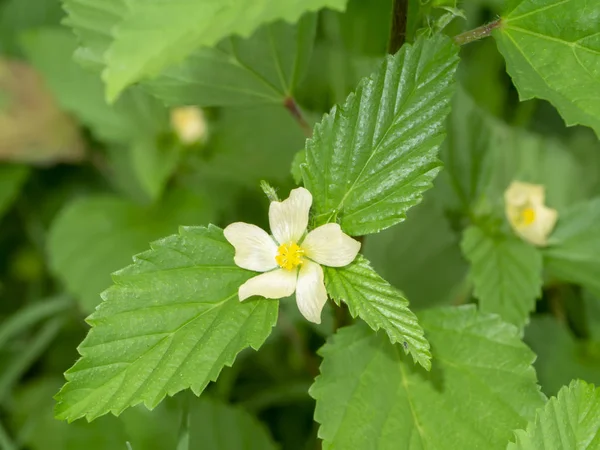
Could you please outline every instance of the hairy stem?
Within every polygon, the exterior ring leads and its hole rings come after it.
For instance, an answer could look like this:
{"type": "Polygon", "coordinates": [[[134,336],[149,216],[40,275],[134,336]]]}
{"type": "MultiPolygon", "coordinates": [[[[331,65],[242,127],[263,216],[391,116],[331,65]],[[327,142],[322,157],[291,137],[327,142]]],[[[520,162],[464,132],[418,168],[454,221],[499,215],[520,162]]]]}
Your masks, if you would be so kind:
{"type": "Polygon", "coordinates": [[[472,30],[467,31],[454,37],[454,41],[459,45],[464,45],[481,39],[490,36],[493,30],[498,28],[503,24],[500,18],[496,20],[487,24],[481,26],[472,30]]]}
{"type": "Polygon", "coordinates": [[[305,119],[303,114],[300,108],[293,97],[287,97],[284,101],[284,106],[290,113],[294,119],[295,119],[302,129],[306,137],[310,138],[312,135],[312,128],[305,119]]]}
{"type": "Polygon", "coordinates": [[[406,37],[406,31],[408,19],[408,8],[409,0],[394,0],[393,4],[390,36],[388,46],[388,53],[394,54],[401,48],[405,41],[406,37]]]}

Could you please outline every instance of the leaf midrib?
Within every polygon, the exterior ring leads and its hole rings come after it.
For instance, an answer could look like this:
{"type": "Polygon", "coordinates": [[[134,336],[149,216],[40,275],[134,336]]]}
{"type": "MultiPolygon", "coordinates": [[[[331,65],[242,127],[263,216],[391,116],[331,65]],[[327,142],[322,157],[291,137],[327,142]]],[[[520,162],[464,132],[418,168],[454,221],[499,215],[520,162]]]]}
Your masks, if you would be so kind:
{"type": "Polygon", "coordinates": [[[595,50],[591,48],[579,44],[580,40],[587,38],[587,37],[572,42],[534,31],[530,30],[517,26],[512,25],[508,25],[503,28],[503,30],[506,34],[506,30],[512,30],[533,36],[537,37],[537,38],[559,43],[559,44],[567,46],[571,48],[577,48],[600,56],[600,51],[595,50]]]}
{"type": "Polygon", "coordinates": [[[408,378],[405,372],[402,361],[402,356],[399,351],[396,345],[393,345],[396,354],[398,359],[396,362],[399,368],[400,372],[401,383],[406,393],[406,397],[414,423],[419,433],[420,438],[422,443],[427,442],[424,431],[417,415],[410,395],[410,391],[408,385],[408,378]]]}
{"type": "Polygon", "coordinates": [[[503,24],[513,21],[519,20],[532,15],[536,15],[542,12],[564,4],[569,2],[572,0],[563,0],[556,3],[549,5],[543,6],[535,10],[529,11],[518,16],[514,17],[509,16],[503,19],[503,24]]]}
{"type": "MultiPolygon", "coordinates": [[[[351,185],[346,192],[340,201],[337,207],[333,209],[327,221],[328,224],[337,212],[341,211],[342,206],[347,198],[354,189],[372,160],[380,151],[383,144],[396,123],[399,116],[401,116],[405,106],[411,102],[417,92],[425,88],[419,85],[419,80],[416,78],[411,80],[412,83],[411,90],[404,101],[399,105],[393,107],[396,108],[391,123],[373,148],[370,155],[351,185]]],[[[447,67],[455,62],[454,59],[450,59],[441,67],[435,77],[428,80],[427,85],[430,85],[436,81],[438,77],[446,71],[447,67]]],[[[402,156],[403,159],[410,155],[410,152],[402,156]]],[[[356,127],[353,136],[353,141],[356,134],[356,127]]],[[[436,102],[436,99],[432,97],[431,101],[436,102]]],[[[379,94],[380,98],[383,91],[379,94]]],[[[443,91],[446,86],[441,89],[443,91]]],[[[364,86],[361,95],[364,91],[364,86]]],[[[372,82],[374,80],[368,80],[372,82]]],[[[438,100],[439,103],[439,95],[438,100]]]]}

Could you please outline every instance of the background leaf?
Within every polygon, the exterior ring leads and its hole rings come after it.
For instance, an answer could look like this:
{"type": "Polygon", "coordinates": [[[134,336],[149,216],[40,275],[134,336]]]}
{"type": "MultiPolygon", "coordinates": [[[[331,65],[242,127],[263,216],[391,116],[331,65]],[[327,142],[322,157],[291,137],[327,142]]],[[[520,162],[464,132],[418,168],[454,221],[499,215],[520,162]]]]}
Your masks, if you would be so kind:
{"type": "Polygon", "coordinates": [[[181,61],[196,49],[203,47],[212,47],[227,36],[236,35],[246,38],[262,25],[282,19],[291,23],[297,21],[302,13],[328,7],[343,10],[346,0],[313,0],[301,2],[297,0],[283,4],[272,0],[262,0],[249,10],[215,1],[193,4],[183,1],[155,4],[139,1],[126,3],[121,0],[113,0],[109,2],[74,0],[68,0],[65,7],[69,14],[69,23],[76,31],[84,45],[80,54],[97,67],[106,64],[104,78],[107,84],[107,95],[112,101],[128,86],[142,79],[157,75],[165,68],[181,61]],[[156,34],[155,23],[162,24],[160,33],[156,34]]]}
{"type": "Polygon", "coordinates": [[[239,407],[233,407],[211,399],[203,399],[195,402],[190,410],[189,425],[190,434],[189,439],[189,448],[199,450],[203,449],[218,450],[274,450],[278,448],[263,425],[251,415],[239,407]]]}
{"type": "MultiPolygon", "coordinates": [[[[191,188],[202,187],[207,195],[213,196],[215,192],[220,193],[216,207],[227,209],[228,201],[243,201],[244,213],[258,210],[261,214],[252,214],[253,223],[267,218],[262,213],[264,195],[259,187],[260,180],[266,180],[285,191],[291,186],[289,168],[295,152],[303,145],[305,138],[301,129],[288,112],[279,106],[266,105],[257,107],[239,108],[222,108],[211,132],[212,136],[203,154],[190,163],[191,168],[188,183],[191,188]]],[[[238,216],[228,217],[230,223],[246,218],[238,216]]]]}
{"type": "Polygon", "coordinates": [[[600,4],[583,0],[520,0],[509,1],[503,15],[501,27],[494,32],[499,49],[506,60],[508,72],[511,76],[519,92],[521,100],[526,100],[536,97],[550,101],[558,110],[568,125],[582,124],[592,128],[600,138],[600,102],[596,93],[600,91],[600,34],[598,34],[598,18],[600,14],[600,4]],[[556,27],[556,23],[573,24],[565,27],[556,27]]]}
{"type": "Polygon", "coordinates": [[[105,55],[108,51],[113,39],[111,32],[123,19],[128,12],[126,0],[104,0],[101,4],[95,0],[63,0],[63,7],[67,14],[63,24],[70,26],[78,38],[79,45],[75,57],[82,65],[100,72],[106,67],[105,55]]]}
{"type": "Polygon", "coordinates": [[[492,173],[491,163],[495,130],[492,120],[484,111],[477,107],[462,88],[457,90],[452,103],[452,109],[447,122],[447,137],[441,149],[441,158],[444,164],[444,170],[440,173],[439,180],[442,188],[437,191],[445,197],[444,201],[448,206],[468,212],[475,206],[489,184],[489,180],[492,173]]]}
{"type": "Polygon", "coordinates": [[[175,448],[180,415],[176,402],[161,405],[151,413],[142,407],[132,408],[118,418],[107,416],[92,422],[80,421],[70,424],[55,419],[53,415],[53,395],[61,384],[60,378],[48,378],[26,385],[16,393],[14,421],[22,443],[32,450],[45,450],[49,448],[65,450],[80,450],[84,448],[91,450],[101,450],[126,448],[126,442],[130,442],[133,449],[150,450],[163,450],[167,448],[175,448]]]}
{"type": "Polygon", "coordinates": [[[54,0],[4,0],[0,5],[0,53],[4,54],[17,55],[21,55],[21,49],[18,41],[20,33],[25,30],[46,26],[58,26],[64,16],[60,1],[54,0]]]}
{"type": "Polygon", "coordinates": [[[79,299],[82,309],[86,312],[91,312],[100,301],[100,293],[111,284],[110,274],[131,261],[132,256],[148,247],[149,242],[176,231],[179,226],[205,222],[211,220],[212,212],[205,199],[186,192],[177,190],[172,192],[159,204],[148,207],[140,206],[121,198],[110,196],[101,196],[79,199],[67,204],[54,221],[49,234],[48,251],[51,268],[66,285],[67,289],[79,299]]]}
{"type": "Polygon", "coordinates": [[[507,450],[527,450],[542,449],[547,450],[573,448],[571,449],[597,448],[600,444],[600,390],[591,385],[579,380],[573,382],[567,387],[563,387],[556,398],[551,398],[545,406],[541,408],[535,420],[529,423],[526,430],[516,430],[516,442],[508,445],[507,450]]]}
{"type": "Polygon", "coordinates": [[[168,129],[168,113],[161,103],[139,89],[130,90],[112,106],[107,104],[104,98],[102,82],[98,75],[81,68],[73,59],[73,54],[76,48],[76,40],[68,30],[56,28],[44,28],[29,31],[21,36],[21,43],[25,52],[34,65],[42,74],[46,82],[63,108],[76,115],[79,120],[89,127],[97,138],[107,142],[128,144],[135,138],[148,138],[168,129]]]}
{"type": "Polygon", "coordinates": [[[406,45],[393,57],[388,57],[378,71],[361,82],[354,94],[350,95],[343,106],[332,109],[315,128],[313,137],[307,141],[307,163],[303,171],[305,185],[313,194],[317,225],[337,219],[346,233],[353,235],[373,233],[403,221],[407,209],[419,202],[423,191],[431,187],[431,182],[438,171],[437,150],[443,138],[443,127],[453,89],[453,79],[457,61],[457,48],[446,38],[438,36],[430,39],[421,39],[413,46],[406,45]]]}
{"type": "Polygon", "coordinates": [[[316,31],[316,14],[307,14],[302,17],[297,24],[293,25],[281,21],[261,27],[249,38],[243,39],[236,36],[224,39],[215,47],[206,47],[195,51],[180,64],[164,71],[155,79],[143,84],[150,92],[169,105],[229,106],[236,105],[253,105],[263,103],[271,103],[283,105],[285,98],[293,93],[297,84],[301,80],[311,55],[316,31]]]}
{"type": "Polygon", "coordinates": [[[600,346],[600,341],[577,339],[567,325],[550,316],[534,316],[525,330],[525,341],[538,356],[534,364],[543,391],[548,395],[556,395],[560,388],[574,379],[583,379],[593,383],[600,383],[600,355],[597,350],[600,346]]]}
{"type": "Polygon", "coordinates": [[[534,310],[536,299],[541,295],[542,279],[542,255],[537,249],[517,238],[501,236],[489,236],[480,228],[473,226],[465,230],[461,246],[465,256],[471,263],[469,276],[474,284],[474,295],[479,301],[480,307],[483,312],[497,313],[505,320],[521,328],[529,321],[529,313],[534,310]]]}
{"type": "Polygon", "coordinates": [[[459,236],[451,227],[450,223],[439,206],[435,201],[439,191],[437,184],[428,197],[408,213],[408,219],[397,226],[366,238],[363,247],[365,256],[372,262],[373,266],[385,279],[405,293],[410,300],[412,309],[429,307],[442,304],[448,304],[458,299],[463,293],[468,266],[464,260],[459,245],[459,236]]]}
{"type": "Polygon", "coordinates": [[[479,313],[472,306],[430,310],[421,315],[423,326],[432,345],[433,367],[429,374],[407,362],[398,345],[392,345],[385,336],[374,334],[367,328],[356,325],[339,330],[319,352],[324,357],[320,374],[309,392],[317,401],[315,418],[321,425],[318,435],[324,440],[323,449],[339,448],[416,449],[429,448],[442,449],[471,448],[504,449],[515,428],[522,427],[535,416],[535,409],[543,405],[543,398],[537,388],[535,373],[531,365],[535,356],[520,340],[516,328],[500,321],[498,317],[479,313]]]}
{"type": "Polygon", "coordinates": [[[491,116],[475,104],[471,98],[461,89],[454,98],[452,109],[448,122],[448,136],[442,147],[441,156],[444,168],[439,177],[440,188],[435,190],[435,196],[440,199],[446,209],[454,213],[459,212],[466,216],[489,214],[503,209],[503,194],[513,180],[545,185],[547,203],[554,208],[561,209],[586,198],[591,189],[581,180],[586,178],[584,170],[590,166],[590,162],[581,163],[574,153],[583,146],[579,143],[568,145],[558,139],[511,126],[491,116]]]}
{"type": "Polygon", "coordinates": [[[107,153],[110,165],[106,173],[120,189],[138,202],[145,203],[159,199],[183,156],[182,148],[174,140],[147,138],[141,137],[127,146],[114,145],[108,148],[107,153]]]}
{"type": "Polygon", "coordinates": [[[5,211],[9,208],[16,197],[22,185],[29,175],[29,171],[27,167],[22,165],[0,164],[0,218],[5,211]]]}
{"type": "Polygon", "coordinates": [[[418,363],[428,370],[431,366],[431,355],[429,351],[429,344],[423,335],[423,331],[416,317],[408,307],[408,302],[401,293],[382,278],[373,270],[369,262],[359,254],[353,263],[342,268],[324,267],[326,285],[328,294],[339,304],[341,300],[347,304],[353,317],[360,316],[373,330],[384,329],[392,343],[402,343],[405,353],[410,353],[414,361],[418,363]]]}
{"type": "Polygon", "coordinates": [[[132,265],[114,274],[115,285],[103,293],[104,301],[87,320],[93,327],[78,349],[82,357],[65,375],[68,381],[57,396],[56,417],[71,421],[81,417],[91,420],[109,412],[119,415],[127,407],[142,403],[152,410],[167,395],[172,395],[189,387],[198,396],[210,381],[215,381],[223,367],[232,365],[238,353],[249,346],[257,350],[270,333],[277,319],[278,302],[265,299],[240,303],[237,293],[239,286],[254,274],[239,268],[233,262],[233,247],[228,244],[219,228],[211,226],[181,228],[180,233],[154,242],[151,250],[136,256],[132,265]]]}
{"type": "Polygon", "coordinates": [[[543,250],[545,266],[551,274],[561,279],[583,285],[598,296],[600,292],[600,262],[598,258],[600,251],[600,230],[598,226],[600,219],[600,197],[587,202],[579,204],[560,214],[557,226],[550,238],[548,247],[543,250]]]}

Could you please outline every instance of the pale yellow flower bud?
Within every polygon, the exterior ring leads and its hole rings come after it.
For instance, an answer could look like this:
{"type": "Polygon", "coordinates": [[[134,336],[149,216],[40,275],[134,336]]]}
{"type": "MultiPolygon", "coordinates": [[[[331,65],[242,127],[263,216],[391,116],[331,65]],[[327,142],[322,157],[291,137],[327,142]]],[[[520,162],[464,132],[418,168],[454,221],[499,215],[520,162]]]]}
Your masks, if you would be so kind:
{"type": "Polygon", "coordinates": [[[547,238],[552,231],[556,223],[558,214],[556,210],[545,206],[545,189],[543,185],[531,184],[517,181],[513,181],[504,194],[505,208],[506,215],[511,226],[515,233],[523,239],[537,246],[543,246],[547,244],[547,238]]]}
{"type": "Polygon", "coordinates": [[[201,142],[206,139],[207,131],[207,125],[204,114],[201,109],[195,106],[190,106],[186,107],[182,107],[171,109],[171,126],[179,138],[182,143],[189,145],[201,142]]]}

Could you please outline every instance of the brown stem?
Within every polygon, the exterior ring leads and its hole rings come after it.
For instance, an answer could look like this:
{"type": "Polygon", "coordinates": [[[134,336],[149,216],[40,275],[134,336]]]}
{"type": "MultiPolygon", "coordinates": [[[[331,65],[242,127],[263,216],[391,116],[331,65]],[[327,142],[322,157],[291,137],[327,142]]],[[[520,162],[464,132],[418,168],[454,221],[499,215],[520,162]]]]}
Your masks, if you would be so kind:
{"type": "Polygon", "coordinates": [[[388,45],[388,53],[394,54],[401,48],[405,41],[406,37],[406,34],[409,0],[394,0],[392,12],[392,20],[390,33],[390,37],[388,45]]]}
{"type": "Polygon", "coordinates": [[[298,123],[302,129],[304,133],[308,138],[312,137],[312,127],[308,123],[304,117],[302,112],[300,108],[293,97],[287,97],[284,101],[284,105],[286,109],[290,112],[292,116],[298,123]]]}
{"type": "Polygon", "coordinates": [[[461,46],[486,37],[490,36],[493,30],[498,28],[502,25],[502,21],[500,18],[490,23],[481,26],[472,30],[467,31],[454,37],[455,43],[461,46]]]}

